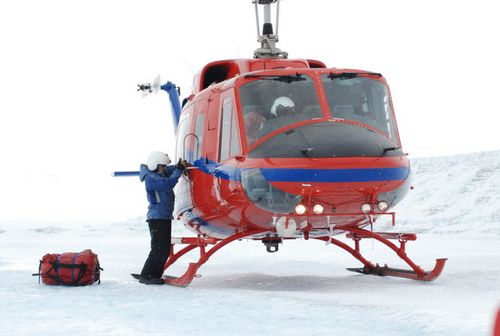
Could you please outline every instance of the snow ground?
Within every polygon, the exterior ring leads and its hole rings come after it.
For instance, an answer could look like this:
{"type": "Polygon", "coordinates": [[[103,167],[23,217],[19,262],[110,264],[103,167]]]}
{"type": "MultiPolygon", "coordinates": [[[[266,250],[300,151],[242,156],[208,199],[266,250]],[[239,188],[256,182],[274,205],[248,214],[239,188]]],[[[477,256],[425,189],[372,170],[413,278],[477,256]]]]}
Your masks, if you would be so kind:
{"type": "MultiPolygon", "coordinates": [[[[413,160],[415,188],[399,206],[396,230],[419,232],[417,241],[408,243],[407,252],[422,268],[431,269],[437,257],[450,258],[441,277],[432,282],[421,282],[404,279],[361,275],[345,271],[346,267],[360,266],[358,262],[342,250],[319,241],[286,241],[278,253],[268,254],[260,242],[244,241],[236,242],[219,251],[198,271],[203,275],[186,288],[141,285],[128,274],[140,270],[148,251],[148,234],[143,217],[118,223],[78,224],[71,221],[53,222],[0,220],[0,335],[7,335],[187,335],[459,335],[491,335],[494,315],[500,304],[500,151],[456,156],[413,160]],[[101,285],[77,288],[42,286],[31,274],[37,272],[38,260],[46,253],[84,250],[89,247],[98,254],[104,270],[101,285]]],[[[362,241],[362,249],[371,260],[397,267],[404,265],[385,248],[370,241],[362,241]]],[[[172,270],[173,274],[184,272],[180,265],[172,270]]],[[[177,227],[174,235],[180,236],[185,229],[177,227]]],[[[383,224],[378,224],[381,230],[389,229],[383,224]]]]}

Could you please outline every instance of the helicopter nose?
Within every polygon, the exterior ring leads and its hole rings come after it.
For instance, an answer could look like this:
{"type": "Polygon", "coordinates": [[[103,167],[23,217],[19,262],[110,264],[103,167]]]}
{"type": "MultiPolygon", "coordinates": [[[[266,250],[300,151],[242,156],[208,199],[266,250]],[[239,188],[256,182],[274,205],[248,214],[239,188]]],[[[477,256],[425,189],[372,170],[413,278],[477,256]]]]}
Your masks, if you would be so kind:
{"type": "Polygon", "coordinates": [[[256,205],[269,211],[280,213],[301,213],[303,205],[307,207],[306,213],[319,215],[337,211],[360,211],[362,204],[368,200],[375,200],[376,196],[382,193],[384,197],[376,200],[388,202],[391,206],[398,199],[410,173],[408,162],[400,148],[387,137],[373,130],[353,124],[340,122],[327,122],[300,126],[277,134],[248,152],[248,157],[265,159],[265,166],[258,168],[250,168],[241,173],[242,183],[247,195],[256,205]],[[353,207],[348,209],[338,204],[349,204],[353,207]],[[304,204],[304,196],[308,200],[304,204]]]}

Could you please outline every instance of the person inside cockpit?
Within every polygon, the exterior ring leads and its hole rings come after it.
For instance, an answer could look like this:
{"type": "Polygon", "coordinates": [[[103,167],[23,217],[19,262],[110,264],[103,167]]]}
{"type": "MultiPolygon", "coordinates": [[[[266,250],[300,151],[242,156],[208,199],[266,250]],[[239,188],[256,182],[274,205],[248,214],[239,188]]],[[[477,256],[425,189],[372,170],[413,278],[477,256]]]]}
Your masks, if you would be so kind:
{"type": "Polygon", "coordinates": [[[286,96],[281,96],[275,99],[268,113],[262,114],[260,118],[254,116],[248,115],[245,119],[247,130],[247,136],[252,137],[253,141],[248,141],[249,144],[272,132],[281,128],[299,121],[302,121],[296,113],[295,104],[293,100],[286,96]],[[252,119],[260,126],[255,126],[251,128],[255,132],[250,135],[248,128],[247,117],[249,121],[252,119]]]}
{"type": "Polygon", "coordinates": [[[247,142],[249,145],[253,143],[258,139],[256,135],[258,131],[262,128],[262,126],[264,119],[263,113],[259,109],[255,108],[250,111],[246,113],[244,118],[246,134],[247,138],[247,142]]]}
{"type": "Polygon", "coordinates": [[[291,98],[285,96],[281,96],[281,97],[276,98],[272,106],[270,111],[271,113],[274,117],[278,117],[290,115],[295,113],[295,104],[291,98]]]}

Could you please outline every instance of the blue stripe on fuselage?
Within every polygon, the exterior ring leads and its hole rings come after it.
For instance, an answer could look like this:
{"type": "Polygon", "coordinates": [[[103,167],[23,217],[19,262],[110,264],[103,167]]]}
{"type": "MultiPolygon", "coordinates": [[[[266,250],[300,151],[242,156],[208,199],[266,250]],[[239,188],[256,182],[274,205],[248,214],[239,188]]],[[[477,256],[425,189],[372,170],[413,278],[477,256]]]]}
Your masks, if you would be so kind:
{"type": "Polygon", "coordinates": [[[293,169],[261,168],[262,175],[270,182],[324,182],[328,183],[357,182],[372,182],[392,180],[402,180],[407,178],[410,169],[404,167],[392,168],[338,169],[293,169]]]}
{"type": "Polygon", "coordinates": [[[365,182],[389,181],[396,180],[402,180],[407,179],[410,171],[409,167],[383,168],[363,168],[341,169],[310,169],[288,168],[238,168],[233,166],[220,164],[210,161],[205,161],[205,159],[196,160],[194,165],[204,172],[226,180],[232,180],[239,181],[241,178],[241,172],[246,169],[260,169],[263,176],[270,182],[324,182],[328,183],[365,182]]]}

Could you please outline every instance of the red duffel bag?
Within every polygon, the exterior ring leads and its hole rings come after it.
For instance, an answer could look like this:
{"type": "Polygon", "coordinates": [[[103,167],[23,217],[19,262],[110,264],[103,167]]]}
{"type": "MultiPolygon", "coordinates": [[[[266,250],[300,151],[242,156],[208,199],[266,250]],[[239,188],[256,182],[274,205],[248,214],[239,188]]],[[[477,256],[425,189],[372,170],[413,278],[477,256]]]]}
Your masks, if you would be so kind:
{"type": "Polygon", "coordinates": [[[39,264],[39,273],[32,275],[41,277],[43,283],[47,285],[83,286],[92,284],[97,281],[100,284],[100,267],[97,254],[93,253],[89,248],[78,253],[68,252],[61,254],[45,254],[39,264]]]}

